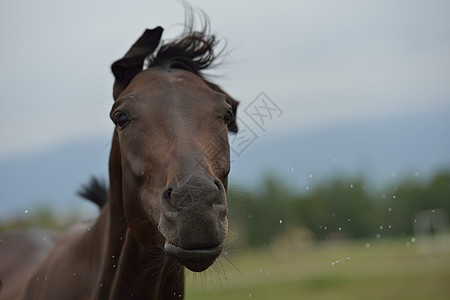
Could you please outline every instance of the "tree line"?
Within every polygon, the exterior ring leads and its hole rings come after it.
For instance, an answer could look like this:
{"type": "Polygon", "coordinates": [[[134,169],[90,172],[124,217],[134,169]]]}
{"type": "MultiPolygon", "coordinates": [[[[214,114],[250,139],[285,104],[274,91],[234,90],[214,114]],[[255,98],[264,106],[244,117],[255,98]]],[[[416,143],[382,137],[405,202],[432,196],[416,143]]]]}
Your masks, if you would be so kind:
{"type": "Polygon", "coordinates": [[[260,188],[254,191],[230,188],[228,195],[230,226],[239,236],[240,242],[256,247],[268,244],[281,235],[299,228],[309,231],[314,240],[377,238],[400,236],[414,237],[415,224],[421,223],[426,230],[448,230],[448,214],[450,210],[450,172],[440,172],[425,182],[416,178],[408,178],[401,180],[394,186],[387,185],[383,188],[373,189],[367,188],[365,181],[361,178],[354,180],[335,178],[322,183],[313,188],[307,193],[301,193],[292,188],[286,186],[280,181],[272,177],[266,178],[260,188]]]}

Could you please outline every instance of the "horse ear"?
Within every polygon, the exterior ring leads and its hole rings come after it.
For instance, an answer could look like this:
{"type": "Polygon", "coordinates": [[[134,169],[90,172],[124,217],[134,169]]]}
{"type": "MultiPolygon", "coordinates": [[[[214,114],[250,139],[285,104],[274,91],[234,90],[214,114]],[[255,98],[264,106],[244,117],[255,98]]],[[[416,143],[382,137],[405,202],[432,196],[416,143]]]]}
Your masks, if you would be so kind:
{"type": "Polygon", "coordinates": [[[228,124],[228,131],[235,133],[239,132],[238,131],[238,127],[236,121],[237,111],[237,107],[239,104],[239,102],[233,98],[220,87],[217,85],[213,83],[206,81],[205,81],[208,86],[213,90],[226,95],[232,107],[233,114],[234,116],[234,120],[228,124]]]}
{"type": "Polygon", "coordinates": [[[113,92],[114,99],[116,99],[119,95],[128,85],[137,74],[142,71],[145,58],[155,51],[159,44],[163,30],[163,27],[157,27],[152,30],[147,29],[137,41],[132,46],[129,50],[123,57],[112,64],[111,69],[115,77],[113,92]]]}

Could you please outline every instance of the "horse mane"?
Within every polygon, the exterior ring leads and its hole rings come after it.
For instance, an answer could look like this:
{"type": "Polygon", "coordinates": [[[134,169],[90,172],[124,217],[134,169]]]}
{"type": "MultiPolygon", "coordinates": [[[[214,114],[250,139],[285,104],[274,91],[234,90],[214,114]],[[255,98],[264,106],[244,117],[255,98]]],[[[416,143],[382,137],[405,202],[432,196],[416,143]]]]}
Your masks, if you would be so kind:
{"type": "Polygon", "coordinates": [[[201,71],[212,66],[223,51],[215,52],[215,49],[219,43],[215,35],[210,33],[209,24],[209,19],[206,14],[201,11],[195,11],[187,7],[185,15],[185,28],[183,33],[177,38],[169,42],[163,41],[157,52],[148,58],[148,67],[160,66],[167,69],[172,68],[176,68],[186,70],[191,72],[202,78],[204,77],[201,71]],[[202,22],[202,26],[201,30],[195,30],[195,15],[199,15],[202,22]]]}
{"type": "Polygon", "coordinates": [[[88,184],[83,185],[77,193],[80,196],[97,204],[100,209],[107,203],[108,193],[108,188],[104,180],[101,180],[94,176],[93,176],[88,184]]]}

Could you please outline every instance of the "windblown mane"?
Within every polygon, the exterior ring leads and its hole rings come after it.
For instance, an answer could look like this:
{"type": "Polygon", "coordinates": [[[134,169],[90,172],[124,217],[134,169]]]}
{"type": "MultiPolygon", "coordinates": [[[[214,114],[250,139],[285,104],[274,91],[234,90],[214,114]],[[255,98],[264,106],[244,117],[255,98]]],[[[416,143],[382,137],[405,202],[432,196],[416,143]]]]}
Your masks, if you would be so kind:
{"type": "Polygon", "coordinates": [[[108,196],[108,187],[104,180],[94,177],[92,177],[89,183],[82,186],[77,193],[80,196],[95,203],[100,209],[106,204],[108,196]]]}
{"type": "Polygon", "coordinates": [[[187,70],[203,78],[202,70],[206,69],[214,63],[222,52],[220,50],[217,55],[215,51],[218,41],[215,35],[210,33],[209,26],[209,18],[203,13],[197,13],[201,16],[203,25],[200,31],[195,31],[194,12],[191,10],[186,10],[186,22],[184,32],[177,38],[169,42],[163,42],[156,54],[149,57],[149,62],[148,67],[159,66],[165,68],[175,68],[187,70]]]}

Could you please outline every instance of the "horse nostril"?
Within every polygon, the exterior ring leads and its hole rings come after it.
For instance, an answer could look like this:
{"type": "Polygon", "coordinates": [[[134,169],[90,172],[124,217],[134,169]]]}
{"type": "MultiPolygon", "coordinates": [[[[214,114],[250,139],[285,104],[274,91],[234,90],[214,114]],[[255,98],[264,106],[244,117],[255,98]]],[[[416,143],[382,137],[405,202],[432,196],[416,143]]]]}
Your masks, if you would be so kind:
{"type": "Polygon", "coordinates": [[[176,203],[173,203],[173,200],[175,200],[171,198],[176,196],[173,192],[173,188],[169,187],[165,187],[167,188],[162,192],[162,203],[163,213],[167,216],[171,215],[173,218],[177,212],[179,208],[177,207],[176,203]]]}
{"type": "MultiPolygon", "coordinates": [[[[215,179],[214,181],[214,185],[217,187],[218,191],[218,193],[216,199],[213,203],[216,204],[216,201],[220,204],[224,204],[223,202],[226,198],[226,194],[225,189],[223,184],[219,179],[215,179]]],[[[226,205],[226,202],[225,203],[226,205]]]]}
{"type": "Polygon", "coordinates": [[[166,193],[165,191],[166,197],[168,200],[172,197],[171,196],[173,189],[171,188],[167,188],[166,193]]]}
{"type": "Polygon", "coordinates": [[[214,183],[217,187],[219,190],[220,192],[223,188],[223,185],[220,180],[216,179],[215,178],[214,183]]]}

